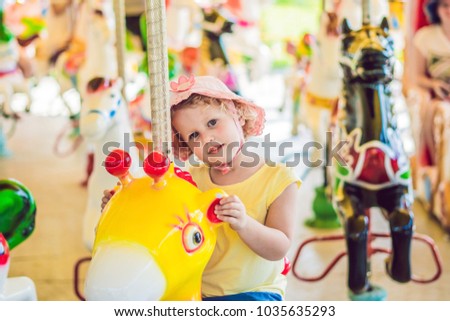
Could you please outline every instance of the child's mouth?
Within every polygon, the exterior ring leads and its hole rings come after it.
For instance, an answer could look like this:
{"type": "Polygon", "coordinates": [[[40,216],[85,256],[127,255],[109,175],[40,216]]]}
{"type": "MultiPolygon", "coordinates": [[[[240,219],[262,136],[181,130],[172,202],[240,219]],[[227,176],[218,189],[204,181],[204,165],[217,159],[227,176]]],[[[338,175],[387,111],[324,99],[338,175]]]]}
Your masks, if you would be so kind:
{"type": "Polygon", "coordinates": [[[222,145],[215,145],[208,148],[208,154],[213,155],[219,153],[219,152],[222,148],[223,147],[223,143],[222,145]]]}

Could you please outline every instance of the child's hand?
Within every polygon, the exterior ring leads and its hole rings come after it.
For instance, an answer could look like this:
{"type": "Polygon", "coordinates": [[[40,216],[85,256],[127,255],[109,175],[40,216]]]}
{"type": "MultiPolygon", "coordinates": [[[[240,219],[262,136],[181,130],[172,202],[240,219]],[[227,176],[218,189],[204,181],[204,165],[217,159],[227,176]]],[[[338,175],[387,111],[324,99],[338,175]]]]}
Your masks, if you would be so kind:
{"type": "Polygon", "coordinates": [[[444,100],[448,99],[450,91],[450,85],[443,81],[436,79],[435,78],[432,82],[432,88],[437,97],[443,100],[444,100]]]}
{"type": "Polygon", "coordinates": [[[215,213],[219,219],[230,224],[231,228],[236,231],[243,229],[247,225],[248,218],[245,207],[241,200],[237,196],[233,195],[226,197],[222,198],[219,204],[215,208],[215,213]]]}
{"type": "Polygon", "coordinates": [[[104,197],[102,199],[101,210],[103,211],[105,206],[106,206],[110,199],[111,199],[115,192],[115,190],[104,190],[103,195],[104,193],[104,197]]]}

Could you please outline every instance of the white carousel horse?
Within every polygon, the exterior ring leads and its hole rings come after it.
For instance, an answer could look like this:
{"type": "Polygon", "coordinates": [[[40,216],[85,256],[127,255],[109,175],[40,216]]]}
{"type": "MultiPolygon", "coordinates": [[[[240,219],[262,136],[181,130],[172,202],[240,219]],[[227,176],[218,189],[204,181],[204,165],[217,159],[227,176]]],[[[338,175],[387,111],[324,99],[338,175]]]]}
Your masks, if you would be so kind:
{"type": "Polygon", "coordinates": [[[308,81],[311,62],[312,48],[316,40],[311,34],[305,33],[301,38],[298,44],[288,41],[286,45],[286,51],[293,56],[294,62],[289,70],[286,74],[284,82],[285,86],[285,98],[282,106],[279,112],[283,112],[287,107],[292,106],[292,127],[291,132],[292,136],[298,136],[298,128],[301,122],[300,113],[301,96],[308,81]]]}
{"type": "Polygon", "coordinates": [[[118,72],[115,45],[115,21],[112,0],[90,0],[88,3],[88,24],[86,32],[86,50],[85,61],[81,67],[79,73],[78,78],[80,94],[83,98],[83,89],[85,89],[88,82],[95,77],[113,78],[118,76],[118,72]]]}
{"type": "Polygon", "coordinates": [[[0,97],[1,101],[0,110],[0,157],[9,155],[10,154],[6,146],[6,139],[2,123],[2,117],[12,116],[15,114],[10,106],[15,93],[24,93],[27,97],[27,110],[31,102],[31,98],[27,80],[25,78],[19,66],[19,60],[20,56],[18,43],[14,37],[8,31],[4,25],[1,25],[0,28],[4,28],[5,39],[0,39],[0,97]]]}
{"type": "Polygon", "coordinates": [[[44,19],[47,27],[36,42],[36,46],[35,69],[37,77],[41,78],[48,75],[50,64],[53,58],[65,50],[66,50],[74,31],[77,10],[78,6],[74,0],[50,0],[46,12],[44,19]]]}
{"type": "MultiPolygon", "coordinates": [[[[79,17],[71,44],[68,50],[62,53],[56,61],[54,71],[55,78],[60,86],[60,92],[63,102],[66,103],[63,93],[73,88],[77,90],[80,95],[81,101],[86,100],[86,86],[91,79],[98,77],[113,78],[117,77],[117,65],[115,45],[115,27],[114,14],[111,0],[89,0],[84,2],[79,10],[79,17]]],[[[88,154],[88,168],[90,157],[88,154]]]]}
{"type": "Polygon", "coordinates": [[[112,4],[110,0],[89,0],[82,6],[73,41],[69,49],[61,54],[58,58],[55,64],[55,74],[63,92],[75,87],[79,91],[82,99],[84,95],[84,90],[89,80],[95,77],[117,77],[117,64],[115,46],[115,27],[114,14],[112,4]]]}
{"type": "Polygon", "coordinates": [[[14,277],[8,278],[8,274],[10,263],[9,247],[2,233],[0,233],[0,301],[36,301],[37,299],[36,291],[34,283],[30,278],[26,277],[14,277]]]}
{"type": "Polygon", "coordinates": [[[88,84],[82,107],[80,119],[80,132],[83,137],[94,146],[94,163],[93,170],[88,182],[88,196],[83,225],[83,241],[88,249],[92,249],[94,237],[95,228],[99,220],[101,211],[100,206],[104,190],[113,188],[116,183],[116,179],[107,173],[103,166],[104,160],[111,148],[120,148],[128,150],[135,162],[134,163],[137,168],[138,153],[133,144],[133,136],[128,117],[128,110],[121,94],[121,90],[123,83],[121,79],[109,80],[101,77],[92,79],[88,84]]]}
{"type": "Polygon", "coordinates": [[[339,65],[341,40],[337,33],[329,33],[327,30],[333,19],[338,19],[337,17],[327,13],[322,13],[320,20],[320,25],[316,40],[313,44],[313,53],[311,58],[309,79],[303,94],[301,113],[303,114],[307,124],[311,129],[315,140],[321,142],[325,141],[325,134],[329,124],[331,112],[341,91],[341,85],[342,79],[341,70],[339,65]]]}

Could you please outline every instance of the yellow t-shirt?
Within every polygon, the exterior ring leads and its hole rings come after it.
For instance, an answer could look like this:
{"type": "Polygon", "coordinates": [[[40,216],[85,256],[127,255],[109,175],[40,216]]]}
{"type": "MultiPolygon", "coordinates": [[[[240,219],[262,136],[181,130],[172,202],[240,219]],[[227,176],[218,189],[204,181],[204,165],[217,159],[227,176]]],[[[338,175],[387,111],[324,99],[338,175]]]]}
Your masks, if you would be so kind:
{"type": "MultiPolygon", "coordinates": [[[[284,260],[269,261],[256,254],[242,241],[238,235],[227,223],[218,228],[217,242],[214,252],[203,274],[202,287],[202,296],[207,297],[212,297],[235,294],[246,292],[272,292],[277,293],[284,297],[286,285],[286,277],[281,274],[284,268],[284,260]]],[[[208,166],[192,167],[190,172],[200,190],[204,191],[214,188],[220,188],[230,195],[237,195],[245,206],[248,214],[259,222],[264,224],[269,207],[273,202],[290,184],[295,183],[300,186],[301,182],[296,176],[293,168],[288,168],[282,164],[277,164],[274,168],[265,164],[249,178],[239,183],[225,186],[215,185],[210,178],[208,166]]]]}

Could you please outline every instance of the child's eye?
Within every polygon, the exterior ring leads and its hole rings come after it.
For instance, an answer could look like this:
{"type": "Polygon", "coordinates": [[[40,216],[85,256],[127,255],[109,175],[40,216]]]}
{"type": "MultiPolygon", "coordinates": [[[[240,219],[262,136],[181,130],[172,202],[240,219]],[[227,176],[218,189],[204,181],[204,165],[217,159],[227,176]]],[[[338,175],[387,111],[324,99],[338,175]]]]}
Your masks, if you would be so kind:
{"type": "Polygon", "coordinates": [[[190,134],[188,138],[190,139],[188,140],[192,140],[198,137],[199,136],[198,132],[192,132],[194,133],[190,134]]]}
{"type": "Polygon", "coordinates": [[[212,127],[216,125],[217,124],[217,120],[215,119],[213,119],[208,122],[208,127],[212,127]]]}

